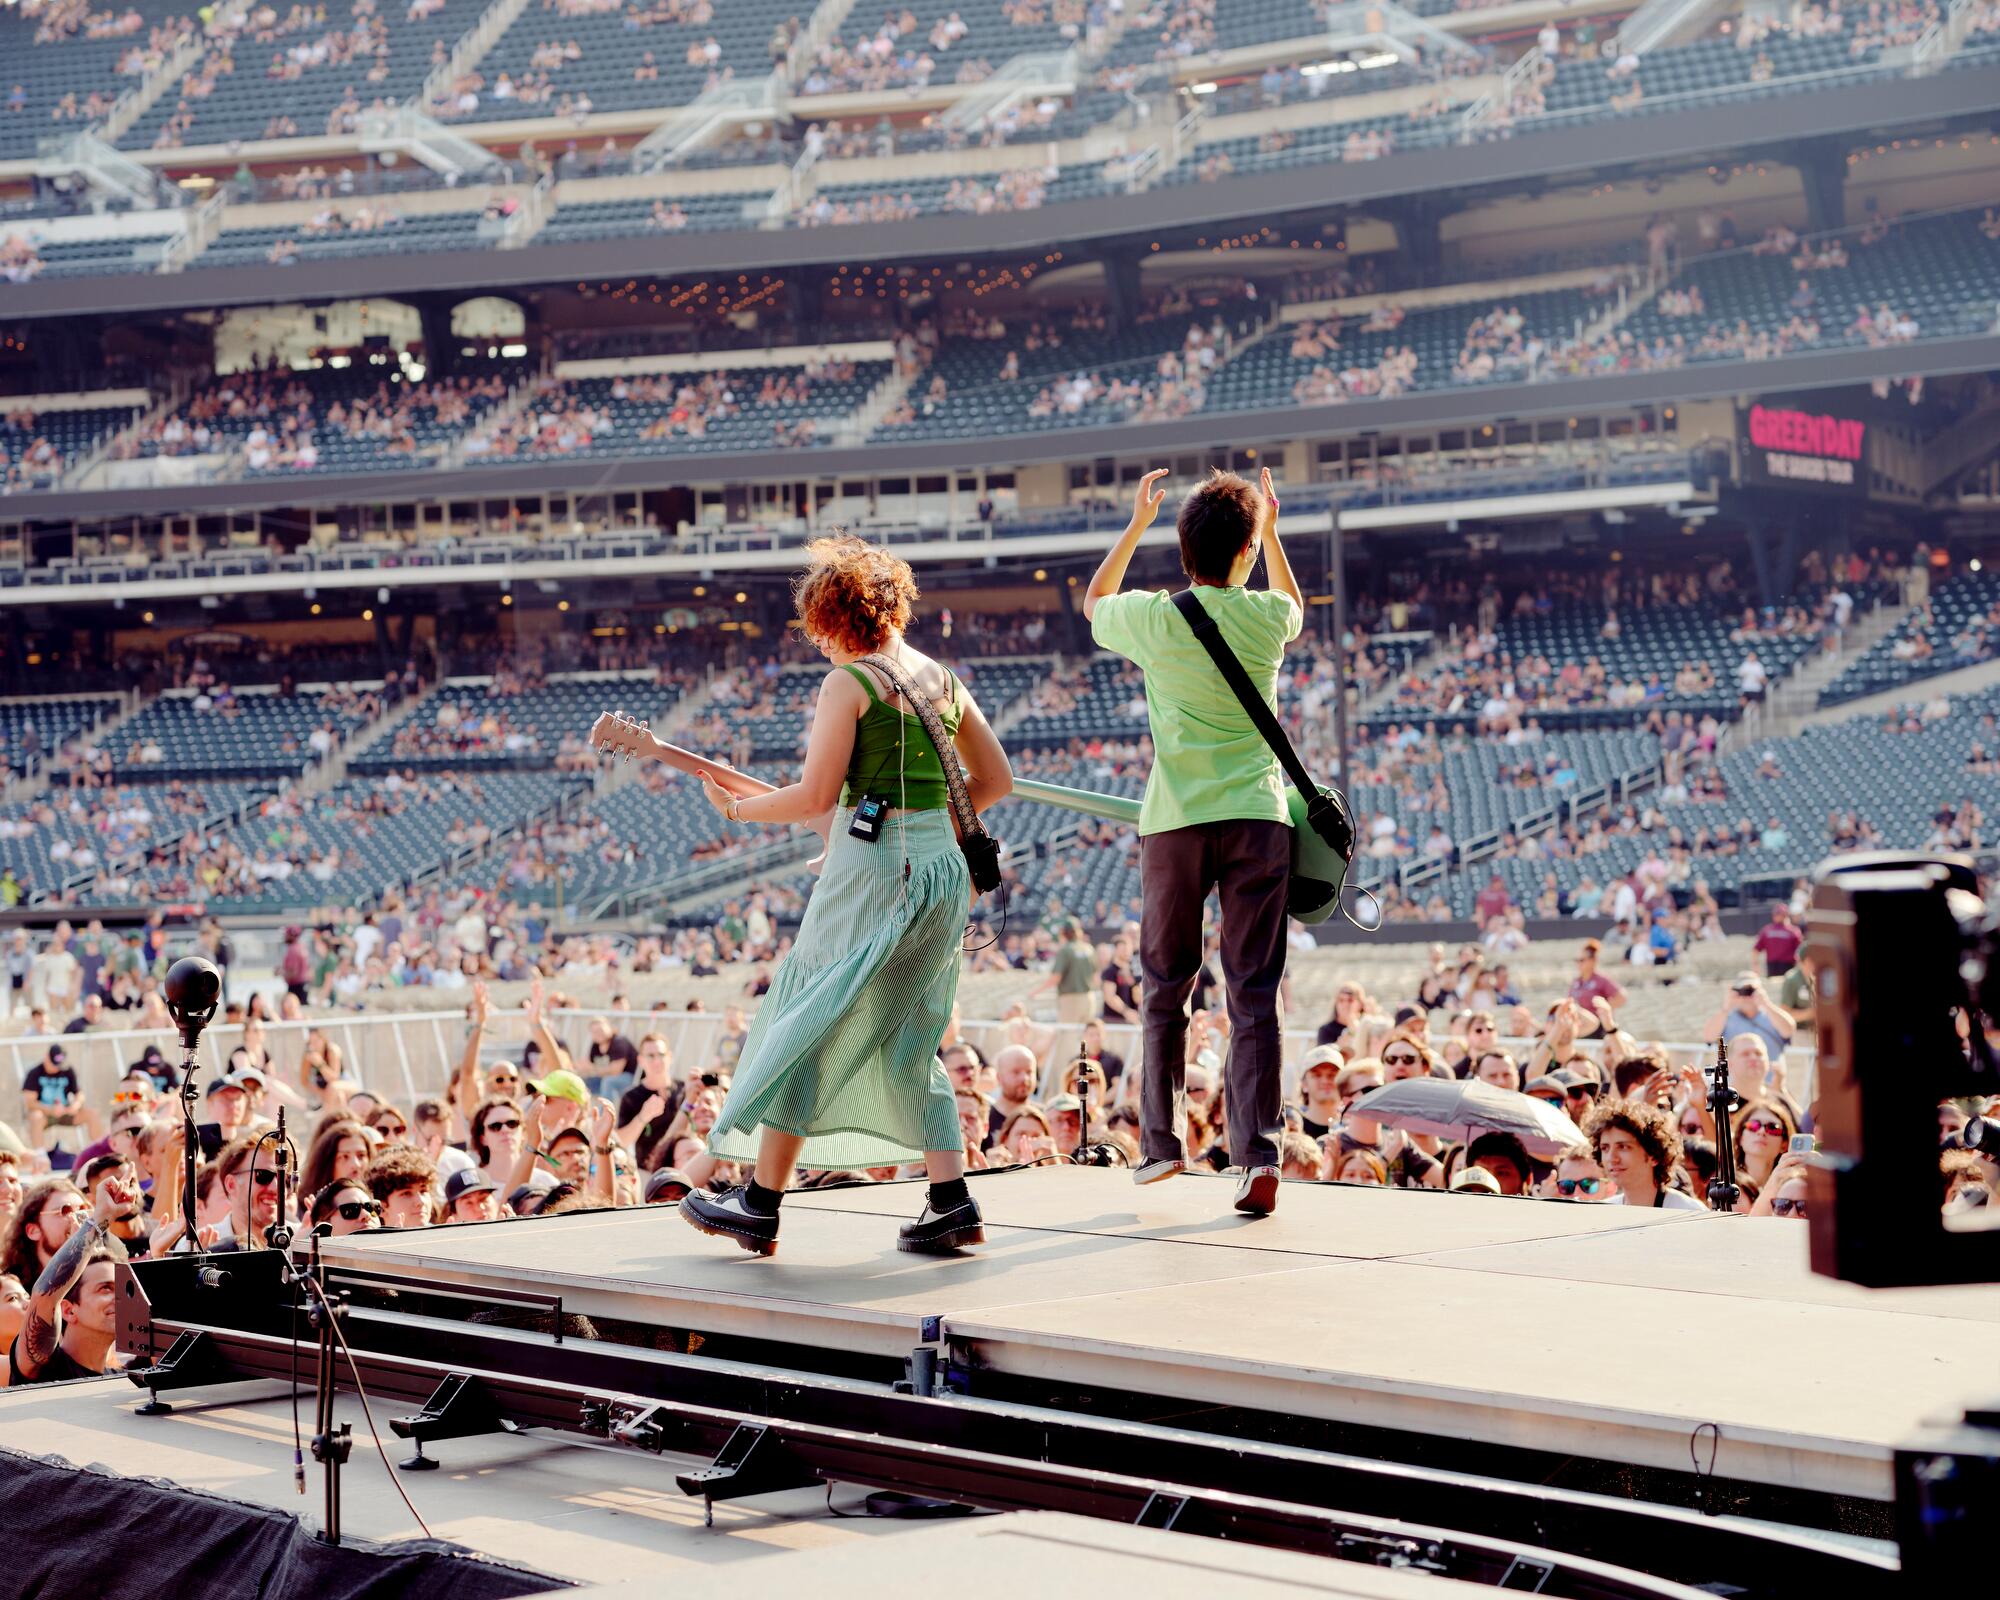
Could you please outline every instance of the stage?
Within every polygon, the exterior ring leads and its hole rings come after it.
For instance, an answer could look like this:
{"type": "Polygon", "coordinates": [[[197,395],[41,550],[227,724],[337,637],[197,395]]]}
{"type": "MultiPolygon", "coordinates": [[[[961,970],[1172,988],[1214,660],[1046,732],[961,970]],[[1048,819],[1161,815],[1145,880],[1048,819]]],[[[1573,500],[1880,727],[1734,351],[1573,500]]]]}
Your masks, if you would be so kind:
{"type": "Polygon", "coordinates": [[[987,1221],[988,1244],[962,1257],[932,1260],[895,1251],[895,1226],[922,1203],[918,1185],[878,1185],[789,1195],[778,1255],[764,1260],[694,1231],[663,1207],[325,1240],[326,1262],[470,1286],[560,1293],[564,1311],[857,1357],[903,1357],[928,1342],[968,1369],[1041,1384],[1173,1398],[1188,1415],[1219,1406],[1877,1501],[1892,1498],[1891,1448],[1925,1420],[1951,1414],[1991,1386],[2000,1338],[2000,1287],[1869,1292],[1810,1274],[1804,1229],[1789,1221],[1356,1187],[1286,1184],[1276,1216],[1249,1220],[1230,1211],[1231,1181],[1192,1176],[1137,1190],[1124,1172],[1059,1167],[973,1178],[987,1221]]]}

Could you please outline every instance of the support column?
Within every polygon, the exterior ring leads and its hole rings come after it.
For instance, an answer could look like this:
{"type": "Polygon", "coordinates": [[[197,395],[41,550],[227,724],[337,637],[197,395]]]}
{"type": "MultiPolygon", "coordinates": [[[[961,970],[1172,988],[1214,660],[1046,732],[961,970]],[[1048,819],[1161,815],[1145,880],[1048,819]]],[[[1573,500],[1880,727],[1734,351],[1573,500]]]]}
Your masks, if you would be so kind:
{"type": "Polygon", "coordinates": [[[1141,259],[1138,251],[1129,249],[1106,249],[1102,255],[1105,277],[1106,300],[1113,332],[1122,332],[1137,320],[1141,306],[1141,259]]]}
{"type": "Polygon", "coordinates": [[[1792,148],[1792,159],[1799,173],[1806,201],[1809,230],[1816,232],[1840,229],[1846,227],[1845,191],[1847,176],[1847,140],[1827,138],[1806,141],[1792,148]]]}

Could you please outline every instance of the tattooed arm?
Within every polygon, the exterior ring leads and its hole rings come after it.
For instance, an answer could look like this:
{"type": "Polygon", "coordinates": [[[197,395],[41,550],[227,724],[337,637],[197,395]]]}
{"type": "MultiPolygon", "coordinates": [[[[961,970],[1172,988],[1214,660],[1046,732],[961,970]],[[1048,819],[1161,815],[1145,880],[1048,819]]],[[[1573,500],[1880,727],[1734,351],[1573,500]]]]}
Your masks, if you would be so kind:
{"type": "Polygon", "coordinates": [[[31,1379],[51,1361],[59,1346],[62,1330],[62,1302],[83,1274],[91,1249],[105,1238],[108,1220],[133,1204],[137,1193],[113,1175],[100,1184],[92,1217],[80,1218],[73,1232],[50,1260],[34,1284],[24,1322],[14,1349],[12,1377],[17,1382],[31,1379]]]}
{"type": "Polygon", "coordinates": [[[88,1253],[102,1235],[94,1219],[81,1220],[73,1233],[51,1260],[37,1280],[13,1354],[13,1378],[17,1382],[34,1378],[50,1361],[58,1350],[62,1329],[62,1302],[70,1289],[81,1276],[88,1253]]]}

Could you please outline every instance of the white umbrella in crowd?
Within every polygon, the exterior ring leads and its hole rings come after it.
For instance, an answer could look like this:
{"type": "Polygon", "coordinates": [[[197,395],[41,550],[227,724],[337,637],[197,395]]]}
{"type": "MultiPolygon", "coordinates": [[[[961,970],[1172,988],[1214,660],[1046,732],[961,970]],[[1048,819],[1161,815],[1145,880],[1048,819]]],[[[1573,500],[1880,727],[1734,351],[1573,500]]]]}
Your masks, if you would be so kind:
{"type": "Polygon", "coordinates": [[[1465,1143],[1479,1132],[1500,1131],[1519,1138],[1529,1154],[1549,1160],[1583,1139],[1580,1129],[1563,1110],[1545,1100],[1478,1080],[1419,1077],[1389,1083],[1368,1092],[1353,1103],[1348,1114],[1407,1132],[1465,1143]]]}

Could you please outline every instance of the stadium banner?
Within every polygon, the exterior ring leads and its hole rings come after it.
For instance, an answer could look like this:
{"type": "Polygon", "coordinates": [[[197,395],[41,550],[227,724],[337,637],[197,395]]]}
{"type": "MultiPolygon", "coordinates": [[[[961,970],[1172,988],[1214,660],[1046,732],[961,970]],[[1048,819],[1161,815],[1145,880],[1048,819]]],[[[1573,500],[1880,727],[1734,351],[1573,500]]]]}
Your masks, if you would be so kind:
{"type": "Polygon", "coordinates": [[[1818,401],[1797,405],[1781,401],[1756,401],[1739,413],[1739,456],[1741,481],[1747,486],[1842,493],[1865,490],[1865,454],[1868,424],[1861,419],[1828,410],[1818,401]]]}

